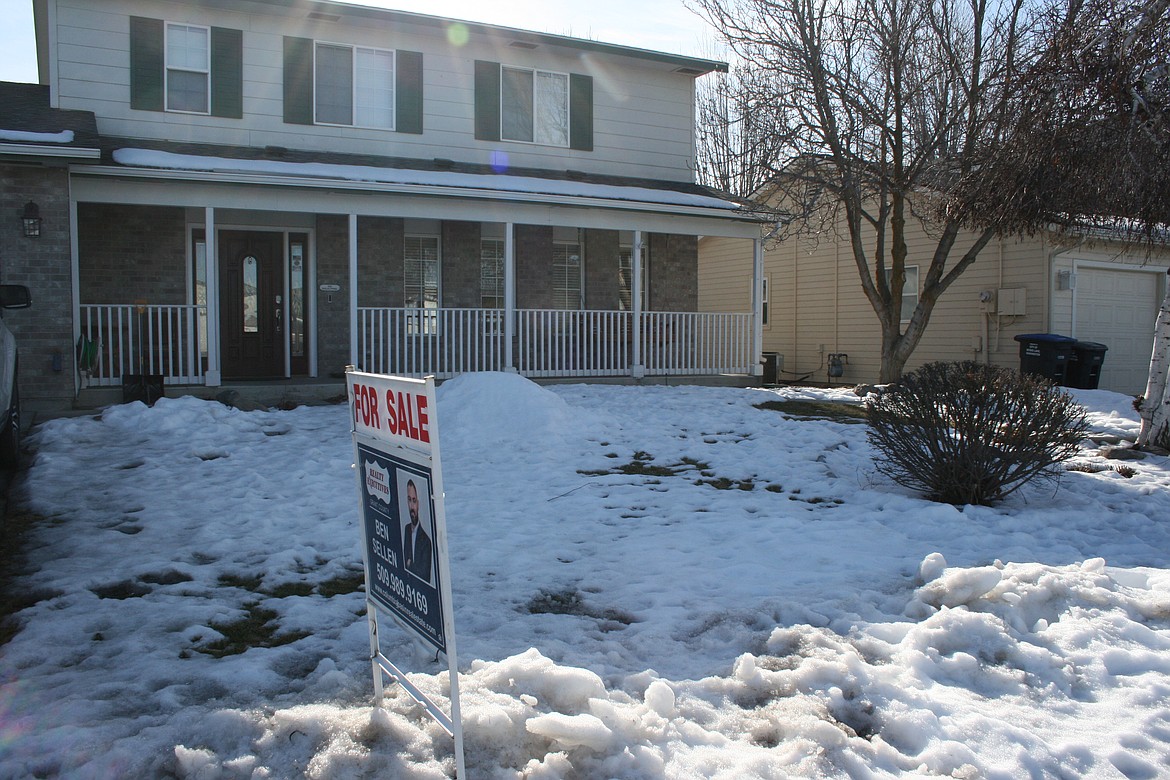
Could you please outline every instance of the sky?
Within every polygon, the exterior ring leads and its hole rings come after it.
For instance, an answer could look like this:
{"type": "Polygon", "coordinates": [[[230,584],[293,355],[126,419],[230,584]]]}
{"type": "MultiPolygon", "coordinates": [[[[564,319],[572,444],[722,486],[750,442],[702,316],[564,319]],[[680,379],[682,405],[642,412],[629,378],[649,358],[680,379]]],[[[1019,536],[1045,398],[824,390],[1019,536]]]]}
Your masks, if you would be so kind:
{"type": "MultiPolygon", "coordinates": [[[[346,405],[243,411],[189,397],[112,406],[97,414],[45,422],[29,437],[28,472],[13,486],[8,521],[29,524],[14,598],[16,634],[0,645],[0,778],[172,777],[181,780],[262,780],[274,778],[437,780],[454,775],[452,742],[401,689],[389,685],[384,709],[374,709],[363,579],[363,524],[371,528],[370,558],[391,576],[377,579],[453,614],[468,776],[488,780],[780,780],[784,778],[1157,778],[1170,772],[1170,458],[1108,461],[1089,438],[1056,481],[1028,485],[994,507],[958,507],[928,501],[877,472],[864,424],[809,418],[759,405],[801,399],[861,403],[851,389],[761,389],[567,384],[541,387],[515,374],[481,373],[444,381],[428,411],[428,431],[440,441],[446,534],[425,502],[418,516],[438,546],[439,581],[450,584],[449,603],[430,577],[404,566],[398,541],[411,513],[401,465],[364,451],[356,470],[346,405]]],[[[450,711],[446,663],[383,615],[379,649],[444,710],[450,711]]],[[[1133,437],[1140,427],[1129,396],[1099,390],[1070,390],[1087,410],[1093,438],[1133,437]]]]}
{"type": "MultiPolygon", "coordinates": [[[[716,58],[712,29],[680,0],[589,0],[509,0],[503,3],[478,0],[384,0],[363,4],[576,37],[685,55],[716,58]]],[[[0,28],[0,81],[37,82],[31,0],[0,0],[0,17],[6,21],[0,28]]]]}

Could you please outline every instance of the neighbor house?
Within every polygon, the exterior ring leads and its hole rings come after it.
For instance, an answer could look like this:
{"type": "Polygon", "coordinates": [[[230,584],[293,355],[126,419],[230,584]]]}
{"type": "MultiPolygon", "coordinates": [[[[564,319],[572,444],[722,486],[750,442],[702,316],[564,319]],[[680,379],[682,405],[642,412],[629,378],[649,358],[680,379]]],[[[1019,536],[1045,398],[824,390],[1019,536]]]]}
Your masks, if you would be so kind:
{"type": "MultiPolygon", "coordinates": [[[[1170,255],[1152,255],[1103,238],[1078,240],[1043,234],[1037,237],[995,239],[985,247],[976,260],[938,300],[923,338],[905,367],[907,371],[931,361],[972,360],[1010,367],[1020,367],[1020,335],[1056,334],[1107,347],[1099,378],[1099,387],[1135,395],[1144,392],[1153,342],[1153,328],[1164,292],[1170,255]]],[[[844,228],[835,235],[802,236],[769,243],[764,248],[762,308],[763,350],[779,381],[803,380],[848,385],[877,382],[880,374],[881,334],[876,314],[864,294],[844,228]]],[[[711,312],[748,306],[753,285],[753,258],[749,247],[718,237],[700,238],[699,308],[711,312]]],[[[920,220],[908,220],[909,248],[902,312],[907,322],[914,309],[937,239],[920,220]]],[[[974,240],[973,234],[960,235],[951,256],[957,260],[974,240]]]]}
{"type": "Polygon", "coordinates": [[[280,382],[339,376],[350,363],[368,371],[445,377],[468,371],[509,370],[536,377],[691,375],[758,372],[761,333],[750,297],[725,311],[699,310],[698,237],[726,238],[759,263],[759,218],[739,204],[694,184],[694,80],[726,64],[592,41],[347,4],[298,0],[34,0],[40,85],[3,85],[0,95],[0,174],[4,182],[0,228],[0,281],[30,285],[35,306],[9,318],[22,344],[21,382],[25,400],[67,405],[85,387],[120,386],[131,376],[159,376],[170,386],[215,388],[241,380],[280,382]]]}

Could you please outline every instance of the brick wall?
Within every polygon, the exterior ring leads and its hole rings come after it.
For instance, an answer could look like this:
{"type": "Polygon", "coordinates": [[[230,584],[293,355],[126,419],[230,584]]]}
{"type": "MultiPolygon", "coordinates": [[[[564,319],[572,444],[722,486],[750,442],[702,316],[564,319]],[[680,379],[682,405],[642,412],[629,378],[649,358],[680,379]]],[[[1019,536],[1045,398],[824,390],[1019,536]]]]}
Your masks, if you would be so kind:
{"type": "Polygon", "coordinates": [[[316,247],[317,251],[317,295],[318,375],[325,378],[342,373],[349,362],[349,307],[348,218],[343,215],[319,215],[317,219],[316,247]],[[339,285],[338,292],[322,292],[320,285],[339,285]]]}
{"type": "Polygon", "coordinates": [[[585,296],[587,309],[614,310],[619,309],[620,299],[619,255],[620,249],[619,232],[610,230],[586,230],[584,251],[585,261],[585,296]]]}
{"type": "Polygon", "coordinates": [[[553,295],[553,281],[551,257],[553,229],[549,226],[515,225],[516,308],[548,309],[552,307],[553,295]]]}
{"type": "Polygon", "coordinates": [[[399,307],[403,305],[404,287],[403,257],[404,253],[404,221],[399,218],[359,217],[358,222],[358,297],[359,307],[399,307]]]}
{"type": "Polygon", "coordinates": [[[698,242],[695,236],[667,234],[651,234],[649,238],[650,246],[650,284],[649,309],[657,311],[698,311],[698,242]]]}
{"type": "Polygon", "coordinates": [[[96,304],[127,304],[143,301],[149,304],[180,305],[187,303],[187,282],[186,223],[184,209],[176,207],[137,206],[83,203],[78,206],[79,274],[81,302],[96,304]]]}
{"type": "Polygon", "coordinates": [[[74,395],[72,321],[73,313],[67,172],[64,168],[0,165],[0,283],[28,285],[32,298],[32,308],[4,311],[4,320],[17,339],[20,360],[19,381],[22,403],[27,411],[70,408],[74,395]],[[26,202],[37,202],[43,222],[41,237],[24,237],[20,217],[26,202]]]}
{"type": "Polygon", "coordinates": [[[481,225],[477,222],[443,221],[441,237],[442,306],[457,308],[479,308],[481,303],[480,256],[481,225]]]}

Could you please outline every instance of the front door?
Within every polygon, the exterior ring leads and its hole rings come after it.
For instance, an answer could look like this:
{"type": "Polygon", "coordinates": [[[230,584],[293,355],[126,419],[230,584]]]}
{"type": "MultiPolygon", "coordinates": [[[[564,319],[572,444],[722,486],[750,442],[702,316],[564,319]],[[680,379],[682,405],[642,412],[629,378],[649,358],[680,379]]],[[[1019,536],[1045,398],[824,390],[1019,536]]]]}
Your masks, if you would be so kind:
{"type": "Polygon", "coordinates": [[[219,254],[222,369],[224,379],[272,378],[284,376],[283,297],[283,234],[278,232],[225,231],[220,231],[220,250],[219,254]]]}

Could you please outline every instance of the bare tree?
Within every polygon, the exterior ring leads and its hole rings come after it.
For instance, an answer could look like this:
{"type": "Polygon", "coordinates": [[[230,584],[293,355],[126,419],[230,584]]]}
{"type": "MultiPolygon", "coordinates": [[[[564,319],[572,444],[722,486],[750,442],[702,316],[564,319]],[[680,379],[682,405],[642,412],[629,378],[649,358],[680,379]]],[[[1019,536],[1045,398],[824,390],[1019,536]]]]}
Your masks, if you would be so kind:
{"type": "Polygon", "coordinates": [[[1069,232],[1093,232],[1149,246],[1166,244],[1170,215],[1170,0],[1066,0],[1043,10],[1034,62],[1014,73],[1011,88],[1014,97],[1000,143],[988,151],[986,164],[966,175],[948,194],[946,207],[971,214],[975,222],[1025,234],[1056,228],[1069,232]]]}
{"type": "Polygon", "coordinates": [[[771,104],[765,101],[757,84],[758,74],[752,69],[741,64],[732,67],[727,73],[717,73],[699,82],[697,92],[697,178],[700,183],[749,200],[776,174],[775,164],[784,158],[786,150],[778,146],[778,139],[772,130],[775,124],[771,104]]]}
{"type": "Polygon", "coordinates": [[[879,320],[882,336],[881,381],[896,381],[924,333],[939,297],[970,266],[999,229],[995,224],[981,224],[969,248],[955,250],[961,229],[974,221],[957,204],[941,209],[951,188],[979,167],[1002,136],[1004,121],[1011,117],[1008,88],[1033,41],[1033,18],[1026,15],[1021,0],[990,4],[984,0],[693,0],[699,11],[721,31],[728,45],[755,73],[743,81],[754,105],[768,105],[772,148],[786,152],[773,163],[783,171],[772,179],[769,194],[791,216],[786,233],[819,232],[843,223],[864,292],[879,320]],[[908,261],[926,268],[917,305],[903,328],[902,294],[908,261]],[[933,247],[928,256],[909,258],[908,227],[916,219],[929,226],[933,247]]]}
{"type": "MultiPolygon", "coordinates": [[[[1025,233],[1058,226],[1068,232],[1091,232],[1151,248],[1170,243],[1170,0],[1067,0],[1067,4],[1048,9],[1040,55],[1028,68],[1017,73],[1013,91],[1018,95],[1007,133],[984,167],[966,176],[950,193],[948,205],[971,213],[977,221],[1025,233]]],[[[1136,446],[1170,449],[1170,293],[1169,289],[1153,331],[1153,346],[1146,390],[1138,406],[1143,425],[1136,446]]]]}

